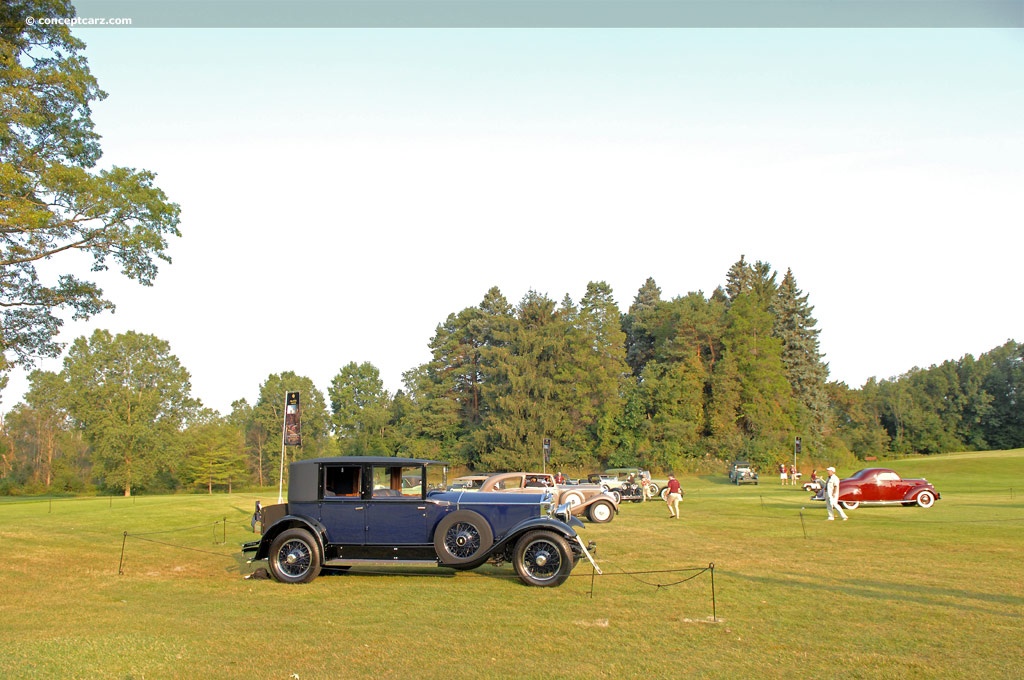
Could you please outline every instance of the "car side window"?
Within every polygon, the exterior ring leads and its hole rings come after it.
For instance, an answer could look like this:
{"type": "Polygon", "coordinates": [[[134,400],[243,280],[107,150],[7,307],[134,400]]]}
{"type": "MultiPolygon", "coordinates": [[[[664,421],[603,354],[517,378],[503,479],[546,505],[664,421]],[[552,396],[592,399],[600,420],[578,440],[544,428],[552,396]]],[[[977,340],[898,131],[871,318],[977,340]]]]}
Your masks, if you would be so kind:
{"type": "Polygon", "coordinates": [[[381,466],[372,467],[373,492],[372,497],[378,499],[423,498],[422,472],[422,468],[418,466],[403,467],[399,466],[381,466]]]}
{"type": "Polygon", "coordinates": [[[882,472],[877,475],[877,482],[895,482],[900,481],[900,477],[896,473],[892,472],[882,472]]]}
{"type": "Polygon", "coordinates": [[[361,494],[361,466],[345,466],[329,465],[324,467],[324,498],[341,497],[358,498],[361,494]]]}

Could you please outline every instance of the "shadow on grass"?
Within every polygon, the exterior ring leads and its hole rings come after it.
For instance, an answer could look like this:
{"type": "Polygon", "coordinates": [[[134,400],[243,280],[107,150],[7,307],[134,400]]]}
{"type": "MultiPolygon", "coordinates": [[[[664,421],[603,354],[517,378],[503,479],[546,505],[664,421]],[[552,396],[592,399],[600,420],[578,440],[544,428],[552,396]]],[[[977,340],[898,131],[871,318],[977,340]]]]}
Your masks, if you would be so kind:
{"type": "MultiPolygon", "coordinates": [[[[842,591],[847,594],[874,600],[908,602],[931,606],[955,608],[958,612],[969,611],[1018,619],[1024,618],[1024,615],[983,606],[979,603],[999,604],[1019,608],[1024,607],[1024,597],[1006,594],[993,594],[957,589],[859,579],[837,579],[842,591]],[[972,600],[980,604],[965,605],[962,600],[972,600]]],[[[723,578],[732,578],[762,585],[802,589],[823,595],[836,593],[837,588],[833,582],[828,583],[807,581],[805,576],[796,574],[781,574],[777,577],[755,576],[720,570],[716,571],[723,578]]]]}

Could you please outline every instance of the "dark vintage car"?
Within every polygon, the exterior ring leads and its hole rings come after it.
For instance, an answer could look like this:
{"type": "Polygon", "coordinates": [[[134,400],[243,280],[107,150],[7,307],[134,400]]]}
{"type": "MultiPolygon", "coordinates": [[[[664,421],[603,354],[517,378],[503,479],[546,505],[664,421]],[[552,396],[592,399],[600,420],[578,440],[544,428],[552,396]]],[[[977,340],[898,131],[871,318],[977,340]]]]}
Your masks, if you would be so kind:
{"type": "Polygon", "coordinates": [[[730,476],[735,485],[749,484],[759,485],[759,480],[756,471],[747,464],[741,464],[733,470],[730,476]]]}
{"type": "Polygon", "coordinates": [[[640,502],[645,500],[643,488],[639,482],[634,479],[622,478],[615,474],[597,473],[590,473],[587,478],[587,483],[597,486],[613,497],[618,504],[624,501],[633,502],[640,502]]]}
{"type": "Polygon", "coordinates": [[[754,469],[749,461],[741,460],[736,460],[730,465],[730,469],[728,474],[729,482],[736,483],[736,478],[742,475],[744,470],[754,472],[754,469]]]}
{"type": "MultiPolygon", "coordinates": [[[[855,509],[860,505],[898,505],[911,506],[916,505],[923,508],[930,508],[941,496],[934,486],[925,479],[903,479],[893,470],[882,468],[869,468],[860,470],[850,477],[840,480],[839,493],[839,503],[846,509],[855,509]]],[[[819,495],[824,500],[824,494],[819,495]]]]}
{"type": "Polygon", "coordinates": [[[243,545],[243,553],[255,553],[250,561],[267,560],[270,574],[279,582],[302,583],[314,579],[324,567],[341,570],[360,565],[434,565],[464,570],[490,563],[512,562],[519,578],[528,585],[553,587],[562,584],[581,557],[590,555],[573,526],[584,526],[564,505],[555,510],[550,493],[543,489],[535,494],[508,494],[446,489],[447,470],[444,463],[417,459],[382,457],[338,457],[303,460],[289,465],[288,502],[262,508],[262,538],[243,545]]]}

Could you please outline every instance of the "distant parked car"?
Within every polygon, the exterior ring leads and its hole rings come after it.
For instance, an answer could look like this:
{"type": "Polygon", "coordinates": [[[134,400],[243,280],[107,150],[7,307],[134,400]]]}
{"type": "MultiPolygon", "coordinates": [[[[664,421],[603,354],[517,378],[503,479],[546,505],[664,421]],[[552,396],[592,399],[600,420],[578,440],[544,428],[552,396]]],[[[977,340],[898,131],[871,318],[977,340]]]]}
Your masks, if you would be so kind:
{"type": "Polygon", "coordinates": [[[482,484],[480,491],[487,492],[536,493],[538,489],[547,489],[551,491],[556,505],[568,504],[574,516],[585,516],[591,521],[597,523],[611,522],[618,511],[618,502],[613,495],[606,493],[601,486],[591,484],[565,485],[556,484],[553,475],[541,473],[511,472],[491,476],[482,484]]]}
{"type": "Polygon", "coordinates": [[[843,508],[854,510],[861,504],[870,505],[898,505],[911,506],[916,505],[923,508],[930,508],[941,496],[934,486],[925,479],[905,479],[892,470],[883,468],[867,468],[859,471],[850,477],[840,480],[838,499],[843,508]]]}
{"type": "Polygon", "coordinates": [[[736,485],[749,484],[758,485],[759,482],[757,473],[751,468],[748,466],[743,467],[738,467],[733,471],[732,480],[736,485]]]}
{"type": "Polygon", "coordinates": [[[738,471],[744,469],[753,471],[753,468],[749,462],[744,460],[737,460],[732,463],[728,475],[729,481],[735,483],[738,471]]]}
{"type": "Polygon", "coordinates": [[[416,459],[366,456],[310,459],[293,462],[289,468],[288,502],[264,507],[260,511],[262,538],[242,545],[243,553],[254,553],[252,560],[267,560],[271,576],[284,583],[311,582],[324,568],[344,569],[361,565],[431,564],[458,569],[472,569],[487,563],[511,562],[521,581],[532,586],[558,586],[566,580],[578,560],[590,554],[573,527],[584,526],[565,506],[555,509],[550,491],[539,488],[536,493],[510,494],[446,490],[446,463],[416,459]]]}
{"type": "Polygon", "coordinates": [[[661,489],[667,482],[663,481],[659,483],[653,480],[649,471],[639,468],[634,467],[630,468],[611,468],[604,471],[603,475],[614,475],[621,481],[630,481],[638,483],[643,487],[646,487],[646,491],[648,498],[652,498],[657,497],[660,493],[661,489]]]}
{"type": "Polygon", "coordinates": [[[586,480],[591,484],[597,485],[616,498],[616,502],[628,501],[639,502],[644,500],[642,486],[637,482],[633,482],[626,479],[620,479],[618,475],[601,473],[591,473],[586,480]]]}
{"type": "Polygon", "coordinates": [[[470,475],[459,477],[453,480],[449,486],[449,490],[455,490],[476,491],[480,489],[485,481],[492,475],[470,475]]]}

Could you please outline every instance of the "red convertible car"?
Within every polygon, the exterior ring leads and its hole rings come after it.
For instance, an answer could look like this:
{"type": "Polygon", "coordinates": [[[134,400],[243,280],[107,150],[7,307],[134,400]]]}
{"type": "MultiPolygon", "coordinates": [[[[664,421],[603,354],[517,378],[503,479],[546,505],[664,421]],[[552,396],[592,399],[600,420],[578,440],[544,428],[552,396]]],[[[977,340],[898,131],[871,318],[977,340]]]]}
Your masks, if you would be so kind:
{"type": "Polygon", "coordinates": [[[850,477],[841,480],[839,488],[839,500],[842,507],[852,510],[857,508],[860,504],[871,505],[901,505],[910,506],[915,505],[925,508],[931,507],[941,496],[934,486],[925,479],[903,479],[893,470],[882,468],[869,468],[858,471],[850,477]]]}

